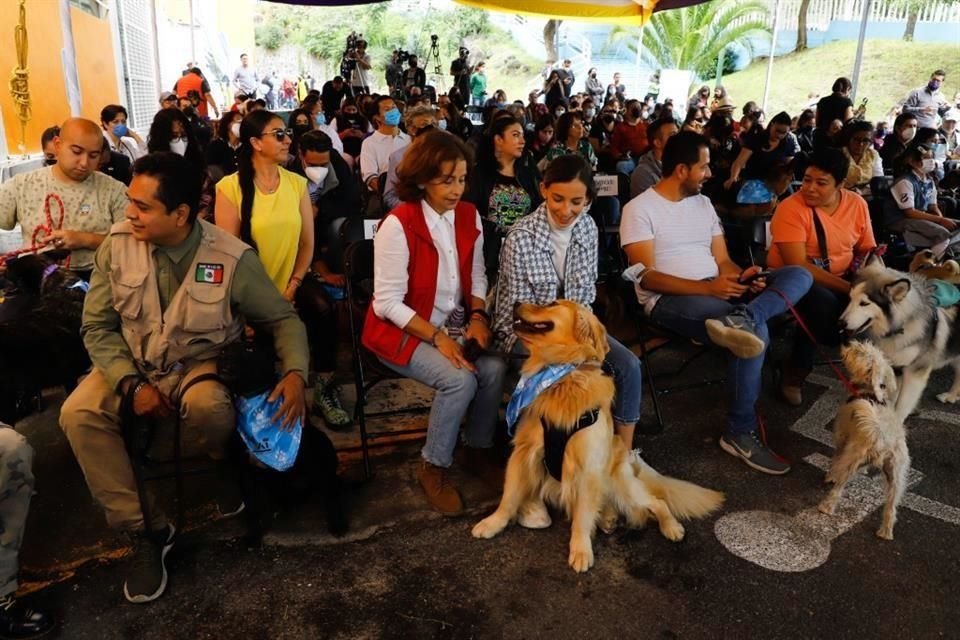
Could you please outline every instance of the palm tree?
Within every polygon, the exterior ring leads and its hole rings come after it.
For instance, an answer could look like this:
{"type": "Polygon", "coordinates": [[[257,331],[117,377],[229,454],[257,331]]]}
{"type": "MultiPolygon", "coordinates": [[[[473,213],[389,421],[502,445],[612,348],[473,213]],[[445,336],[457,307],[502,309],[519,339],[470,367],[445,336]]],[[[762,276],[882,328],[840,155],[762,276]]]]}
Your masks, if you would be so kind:
{"type": "Polygon", "coordinates": [[[771,31],[766,20],[769,13],[768,3],[763,0],[716,0],[699,5],[655,13],[643,28],[614,27],[610,37],[610,44],[629,37],[628,48],[635,53],[641,28],[643,35],[641,58],[644,63],[654,69],[678,69],[691,70],[701,77],[708,75],[728,45],[738,44],[751,51],[754,38],[770,38],[771,31]]]}

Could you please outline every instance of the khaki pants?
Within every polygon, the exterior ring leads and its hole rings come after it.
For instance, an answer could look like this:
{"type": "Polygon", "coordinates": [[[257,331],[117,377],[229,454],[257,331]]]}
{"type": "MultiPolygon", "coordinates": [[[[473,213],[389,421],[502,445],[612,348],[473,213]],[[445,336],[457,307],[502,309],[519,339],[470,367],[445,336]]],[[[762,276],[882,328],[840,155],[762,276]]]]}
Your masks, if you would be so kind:
{"type": "MultiPolygon", "coordinates": [[[[121,431],[119,411],[122,397],[109,387],[100,370],[94,369],[66,400],[61,410],[60,424],[82,469],[92,494],[105,510],[108,523],[113,528],[138,531],[145,527],[134,476],[121,431]]],[[[203,361],[187,368],[181,382],[171,394],[173,404],[180,407],[181,429],[185,453],[203,451],[215,459],[223,459],[225,445],[235,427],[234,410],[231,397],[227,389],[215,381],[203,381],[191,387],[182,399],[178,397],[180,389],[196,376],[205,373],[217,373],[216,361],[203,361]]],[[[151,527],[158,530],[167,524],[166,518],[156,505],[154,497],[148,493],[151,527]]]]}

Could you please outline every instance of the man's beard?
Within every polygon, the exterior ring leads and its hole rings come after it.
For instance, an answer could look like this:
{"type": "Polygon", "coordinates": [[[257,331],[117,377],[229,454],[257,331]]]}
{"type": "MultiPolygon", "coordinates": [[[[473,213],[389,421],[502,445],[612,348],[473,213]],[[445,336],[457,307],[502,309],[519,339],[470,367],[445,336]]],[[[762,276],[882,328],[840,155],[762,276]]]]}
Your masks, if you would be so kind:
{"type": "Polygon", "coordinates": [[[700,194],[702,189],[702,184],[698,182],[694,183],[685,182],[681,184],[681,193],[684,198],[695,196],[700,194]]]}

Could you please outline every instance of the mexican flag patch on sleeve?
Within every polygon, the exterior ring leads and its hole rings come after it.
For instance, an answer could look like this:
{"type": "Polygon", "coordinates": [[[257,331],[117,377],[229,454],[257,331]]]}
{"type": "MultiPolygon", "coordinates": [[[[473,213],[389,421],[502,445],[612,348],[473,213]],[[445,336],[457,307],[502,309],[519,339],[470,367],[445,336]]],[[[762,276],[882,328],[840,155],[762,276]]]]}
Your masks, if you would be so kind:
{"type": "Polygon", "coordinates": [[[195,282],[213,284],[223,284],[224,266],[220,264],[201,263],[197,265],[195,276],[195,282]]]}

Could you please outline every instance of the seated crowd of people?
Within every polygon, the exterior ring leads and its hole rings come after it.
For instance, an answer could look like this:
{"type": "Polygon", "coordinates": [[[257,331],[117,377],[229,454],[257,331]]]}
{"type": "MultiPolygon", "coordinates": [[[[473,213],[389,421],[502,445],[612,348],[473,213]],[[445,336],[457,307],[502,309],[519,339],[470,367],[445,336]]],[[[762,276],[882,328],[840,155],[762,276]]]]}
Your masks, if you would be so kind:
{"type": "MultiPolygon", "coordinates": [[[[695,92],[682,119],[671,102],[629,98],[619,81],[604,93],[593,73],[580,95],[557,83],[572,74],[552,74],[543,90],[512,104],[499,91],[482,109],[482,124],[472,124],[458,95],[413,96],[347,95],[336,77],[336,97],[311,90],[286,120],[243,96],[213,124],[202,115],[198,99],[164,94],[145,141],[127,125],[127,110],[118,104],[104,107],[98,123],[75,117],[43,134],[44,167],[0,184],[0,229],[22,225],[24,244],[69,252],[69,270],[88,284],[81,333],[92,367],[61,407],[60,425],[109,524],[132,535],[136,552],[123,591],[132,603],[158,598],[166,586],[165,555],[174,541],[175,529],[149,493],[141,497],[122,433],[124,415],[180,419],[186,437],[219,461],[236,422],[230,392],[212,375],[227,344],[263,337],[276,353],[279,419],[289,425],[313,409],[331,429],[350,429],[352,419],[339,400],[338,352],[351,344],[335,305],[346,296],[341,226],[362,218],[380,219],[374,242],[372,301],[363,323],[362,345],[387,368],[435,389],[417,478],[430,505],[447,516],[461,513],[464,504],[448,472],[455,459],[468,472],[493,479],[502,461],[494,452],[506,378],[525,352],[513,332],[513,308],[519,303],[549,304],[561,298],[592,307],[602,275],[620,263],[635,284],[636,301],[647,321],[729,353],[726,426],[719,447],[753,469],[770,474],[787,474],[791,464],[771,449],[755,407],[761,392],[761,371],[771,342],[767,322],[795,307],[822,345],[837,342],[836,321],[848,302],[852,275],[882,234],[899,234],[907,244],[945,254],[956,240],[956,204],[946,192],[960,161],[956,107],[944,111],[939,131],[924,99],[910,98],[885,138],[853,112],[849,81],[841,77],[815,111],[766,118],[753,101],[738,119],[723,87],[695,92]],[[770,251],[754,263],[741,263],[724,228],[731,218],[772,215],[770,251]],[[597,195],[596,172],[619,176],[619,195],[597,195]],[[59,225],[49,217],[51,195],[64,211],[59,225]]],[[[614,429],[631,450],[641,413],[641,369],[638,357],[611,335],[606,365],[615,382],[614,429]]],[[[798,406],[818,346],[798,332],[784,370],[781,397],[798,406]]],[[[944,74],[938,71],[924,91],[937,95],[944,74]]]]}

